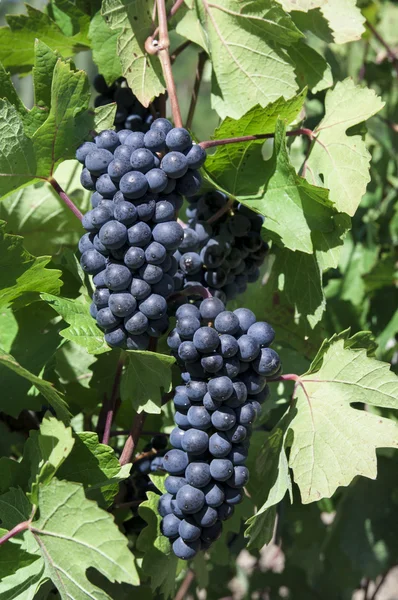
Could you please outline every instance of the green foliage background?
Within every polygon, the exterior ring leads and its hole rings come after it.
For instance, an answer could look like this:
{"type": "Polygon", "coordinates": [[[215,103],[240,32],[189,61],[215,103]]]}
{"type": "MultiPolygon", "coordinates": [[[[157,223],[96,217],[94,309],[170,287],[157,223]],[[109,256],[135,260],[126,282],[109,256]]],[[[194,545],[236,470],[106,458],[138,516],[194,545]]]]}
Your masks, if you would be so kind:
{"type": "MultiPolygon", "coordinates": [[[[260,279],[230,306],[246,306],[274,326],[285,372],[297,374],[300,382],[274,382],[272,396],[253,436],[249,458],[251,476],[246,497],[210,552],[192,562],[196,578],[190,592],[195,599],[204,588],[208,598],[282,598],[285,590],[291,600],[350,600],[355,592],[368,600],[381,578],[397,564],[397,457],[398,359],[397,261],[398,7],[388,0],[267,0],[240,5],[236,0],[209,1],[189,0],[170,23],[172,50],[187,38],[193,42],[176,60],[173,68],[183,115],[187,114],[199,51],[209,54],[192,129],[197,140],[267,133],[274,139],[220,147],[210,152],[203,172],[206,181],[265,216],[263,236],[272,246],[260,279]],[[285,134],[301,125],[312,130],[317,140],[285,134]],[[269,560],[278,547],[283,563],[269,560]],[[375,37],[373,26],[391,51],[375,37]]],[[[56,0],[32,3],[33,9],[8,0],[0,4],[0,198],[0,392],[0,536],[26,520],[26,529],[0,548],[0,600],[173,598],[177,584],[185,578],[187,565],[172,556],[169,543],[161,534],[155,492],[137,509],[117,505],[131,467],[117,462],[126,436],[114,435],[109,446],[101,444],[95,431],[103,400],[111,394],[120,353],[108,349],[88,313],[90,282],[81,269],[75,254],[82,227],[47,182],[53,175],[83,213],[89,206],[89,195],[79,184],[80,167],[73,158],[75,149],[93,130],[112,125],[112,108],[93,111],[92,79],[99,68],[109,83],[123,73],[143,103],[164,90],[164,83],[156,57],[150,57],[144,78],[139,59],[130,66],[132,52],[142,56],[142,42],[150,32],[147,0],[104,0],[100,15],[100,1],[56,0]],[[30,18],[16,16],[28,9],[30,18]]],[[[128,352],[120,388],[121,405],[114,426],[126,430],[137,412],[147,412],[146,429],[169,433],[172,427],[172,407],[161,400],[178,381],[178,373],[163,341],[159,353],[128,352]]],[[[163,477],[153,477],[154,485],[162,491],[163,477]]],[[[149,440],[141,437],[138,453],[149,440]]]]}

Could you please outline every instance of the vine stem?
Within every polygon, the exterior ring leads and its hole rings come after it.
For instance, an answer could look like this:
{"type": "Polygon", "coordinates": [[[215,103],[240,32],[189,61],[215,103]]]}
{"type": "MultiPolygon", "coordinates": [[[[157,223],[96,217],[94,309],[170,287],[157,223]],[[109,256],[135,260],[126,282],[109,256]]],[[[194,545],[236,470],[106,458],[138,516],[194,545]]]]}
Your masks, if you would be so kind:
{"type": "Polygon", "coordinates": [[[207,224],[211,224],[219,219],[227,212],[233,207],[235,200],[231,197],[226,204],[222,207],[207,220],[207,224]]]}
{"type": "MultiPolygon", "coordinates": [[[[144,423],[146,418],[146,413],[142,412],[135,415],[133,421],[129,434],[127,438],[120,457],[119,462],[121,466],[131,462],[134,452],[140,437],[143,430],[144,423]]],[[[157,338],[150,338],[149,351],[156,352],[157,346],[157,338]]]]}
{"type": "Polygon", "coordinates": [[[27,521],[22,522],[17,525],[12,529],[5,534],[0,538],[0,546],[5,543],[10,539],[21,533],[29,528],[31,524],[31,520],[27,520],[27,521]]]}
{"type": "MultiPolygon", "coordinates": [[[[165,0],[157,0],[157,7],[158,21],[159,25],[152,36],[148,37],[145,43],[145,49],[150,54],[157,54],[161,63],[162,69],[171,106],[174,123],[176,127],[182,127],[182,119],[177,94],[176,87],[172,71],[169,51],[170,43],[168,29],[165,0]],[[158,32],[159,34],[159,41],[154,40],[158,32]]],[[[178,0],[173,6],[174,14],[183,3],[181,0],[178,0]]]]}
{"type": "Polygon", "coordinates": [[[51,176],[46,179],[60,197],[79,220],[82,221],[83,215],[73,202],[68,196],[55,179],[51,176]]]}
{"type": "Polygon", "coordinates": [[[109,407],[106,413],[105,423],[103,436],[102,443],[108,445],[109,443],[111,428],[115,413],[117,397],[118,395],[120,384],[124,363],[124,358],[125,357],[121,356],[118,361],[115,375],[110,400],[109,407]]]}
{"type": "Polygon", "coordinates": [[[379,42],[386,50],[389,57],[392,62],[394,62],[395,66],[397,66],[397,56],[393,49],[391,47],[372,24],[367,20],[366,21],[366,25],[368,28],[379,42]]]}
{"type": "Polygon", "coordinates": [[[187,118],[186,123],[186,128],[191,129],[197,102],[199,94],[199,91],[203,75],[204,68],[207,58],[206,52],[200,52],[198,56],[198,61],[196,71],[194,84],[187,118]]]}
{"type": "MultiPolygon", "coordinates": [[[[205,150],[209,148],[230,144],[254,141],[264,139],[271,139],[275,137],[275,133],[269,133],[265,134],[258,134],[231,138],[227,138],[216,140],[209,140],[198,143],[205,150]]],[[[311,140],[315,139],[315,133],[311,129],[305,128],[300,128],[286,132],[286,136],[291,137],[291,136],[306,135],[311,140]]]]}
{"type": "Polygon", "coordinates": [[[186,48],[192,44],[193,43],[189,40],[187,40],[184,42],[174,50],[171,56],[171,59],[172,65],[176,59],[186,48]]]}
{"type": "MultiPolygon", "coordinates": [[[[177,0],[174,3],[167,16],[167,20],[170,20],[176,13],[179,9],[184,4],[185,0],[177,0]]],[[[159,34],[160,28],[160,23],[159,25],[154,31],[152,38],[154,38],[159,34]]]]}
{"type": "Polygon", "coordinates": [[[136,447],[142,431],[146,416],[146,413],[137,413],[134,418],[132,426],[128,437],[126,441],[121,455],[119,461],[120,465],[122,466],[130,462],[132,458],[134,451],[136,447]]]}
{"type": "Polygon", "coordinates": [[[184,579],[176,595],[174,600],[184,600],[185,597],[192,583],[195,578],[195,574],[192,569],[189,569],[186,574],[184,579]]]}

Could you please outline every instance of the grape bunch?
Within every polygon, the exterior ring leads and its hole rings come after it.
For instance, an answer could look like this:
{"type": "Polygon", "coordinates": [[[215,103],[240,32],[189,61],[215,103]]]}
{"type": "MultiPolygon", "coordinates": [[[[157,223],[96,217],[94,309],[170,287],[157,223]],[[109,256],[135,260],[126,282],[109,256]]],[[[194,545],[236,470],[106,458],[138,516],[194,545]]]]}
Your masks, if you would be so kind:
{"type": "Polygon", "coordinates": [[[177,290],[190,286],[201,285],[207,287],[213,296],[220,298],[224,302],[229,301],[245,291],[248,283],[256,281],[260,274],[259,268],[262,264],[269,248],[267,243],[260,238],[264,218],[253,212],[244,205],[236,203],[212,223],[212,219],[218,211],[225,209],[229,199],[225,194],[216,189],[198,197],[191,198],[186,213],[189,225],[184,230],[184,239],[174,256],[178,260],[179,268],[176,279],[177,290]]]}
{"type": "Polygon", "coordinates": [[[270,347],[275,335],[273,328],[267,322],[257,322],[254,314],[246,308],[239,308],[233,312],[227,311],[219,298],[204,299],[198,307],[189,303],[181,305],[176,312],[176,328],[168,335],[168,344],[183,370],[182,377],[184,384],[176,388],[174,399],[176,425],[170,436],[170,443],[174,448],[166,453],[163,460],[163,467],[169,474],[165,481],[166,493],[160,498],[158,511],[162,517],[161,532],[173,541],[173,551],[180,559],[192,559],[199,550],[207,549],[221,534],[223,521],[233,514],[234,506],[243,500],[243,489],[250,476],[245,465],[253,423],[261,411],[261,405],[269,394],[267,379],[276,378],[281,372],[280,356],[270,347]]]}
{"type": "MultiPolygon", "coordinates": [[[[106,105],[112,103],[116,103],[117,107],[114,122],[117,131],[125,128],[132,131],[147,132],[155,118],[150,108],[144,107],[137,99],[132,91],[129,87],[125,78],[121,77],[115,81],[112,85],[108,86],[103,76],[99,73],[94,79],[93,84],[95,89],[99,94],[96,98],[94,103],[96,107],[106,105]]],[[[158,114],[158,106],[156,106],[160,99],[156,98],[153,105],[153,113],[158,114]]]]}
{"type": "Polygon", "coordinates": [[[173,253],[183,240],[183,228],[176,221],[176,215],[183,202],[182,194],[188,197],[197,193],[202,181],[198,170],[207,156],[200,146],[194,145],[188,132],[182,128],[174,128],[167,119],[156,119],[147,133],[140,132],[103,130],[92,142],[86,142],[76,151],[76,157],[84,166],[81,175],[81,185],[94,192],[91,198],[92,209],[83,216],[82,223],[87,232],[80,240],[81,264],[84,271],[93,276],[94,291],[91,314],[105,334],[105,340],[112,347],[124,347],[135,350],[144,350],[148,348],[150,337],[158,337],[168,330],[167,298],[175,289],[174,277],[178,266],[173,253]]]}

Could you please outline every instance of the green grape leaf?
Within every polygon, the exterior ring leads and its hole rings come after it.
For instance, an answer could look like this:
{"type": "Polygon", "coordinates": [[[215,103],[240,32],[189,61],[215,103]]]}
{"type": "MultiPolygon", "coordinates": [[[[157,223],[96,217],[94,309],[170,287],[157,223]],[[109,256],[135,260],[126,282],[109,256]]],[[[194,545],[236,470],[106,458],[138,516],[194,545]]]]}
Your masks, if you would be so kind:
{"type": "Polygon", "coordinates": [[[105,128],[112,125],[115,105],[100,107],[94,110],[88,107],[90,95],[86,72],[75,70],[70,62],[59,59],[54,63],[54,54],[42,44],[35,45],[38,72],[35,71],[34,83],[39,85],[39,103],[30,111],[25,110],[22,114],[6,99],[0,101],[0,115],[2,138],[0,144],[0,175],[2,179],[1,197],[6,196],[22,187],[40,180],[47,180],[52,177],[57,166],[63,160],[74,158],[76,148],[95,131],[97,127],[105,128]],[[43,93],[44,86],[48,88],[51,84],[50,104],[48,94],[43,93]],[[44,79],[43,68],[47,68],[48,78],[44,79]]]}
{"type": "Polygon", "coordinates": [[[82,43],[78,35],[65,35],[55,22],[46,14],[30,5],[26,5],[27,15],[7,15],[7,22],[9,26],[0,28],[0,60],[11,73],[25,73],[30,71],[34,64],[34,49],[36,37],[40,39],[43,43],[67,57],[71,56],[78,52],[88,49],[88,45],[82,43]]]}
{"type": "Polygon", "coordinates": [[[222,103],[216,103],[215,109],[220,110],[220,116],[240,117],[250,108],[258,104],[264,106],[282,96],[288,98],[294,95],[297,89],[293,66],[289,57],[282,46],[288,46],[302,37],[301,32],[297,29],[289,16],[273,2],[269,0],[246,3],[243,8],[238,0],[226,0],[221,4],[215,4],[206,0],[197,4],[200,18],[208,42],[211,60],[217,82],[218,90],[213,87],[213,93],[222,98],[222,103]]]}
{"type": "Polygon", "coordinates": [[[97,66],[99,71],[105,79],[108,85],[110,85],[123,74],[120,59],[117,53],[117,40],[120,33],[118,29],[111,32],[109,26],[99,11],[93,17],[90,24],[89,34],[93,55],[93,59],[97,66]]]}
{"type": "Polygon", "coordinates": [[[160,62],[157,56],[147,54],[144,47],[146,39],[153,33],[152,12],[152,6],[145,0],[104,0],[102,7],[102,13],[106,22],[112,30],[120,31],[117,42],[117,50],[122,67],[123,76],[127,79],[127,83],[134,92],[141,104],[147,107],[153,98],[163,93],[165,89],[160,62]]]}
{"type": "Polygon", "coordinates": [[[347,130],[369,118],[381,110],[384,104],[374,91],[360,86],[356,86],[350,78],[337,83],[334,89],[327,92],[325,103],[325,116],[314,131],[318,142],[314,142],[307,164],[306,178],[309,182],[326,187],[330,190],[330,199],[340,212],[344,212],[352,216],[356,211],[370,178],[369,171],[370,155],[364,142],[359,135],[347,135],[347,130]]]}
{"type": "Polygon", "coordinates": [[[0,300],[0,307],[6,307],[12,303],[15,307],[21,307],[39,299],[38,294],[42,292],[58,293],[62,284],[60,280],[61,271],[53,269],[46,269],[51,257],[42,256],[37,258],[28,253],[23,247],[23,237],[5,234],[5,223],[0,221],[0,288],[2,292],[0,300]]]}
{"type": "Polygon", "coordinates": [[[25,540],[29,536],[29,547],[40,553],[41,559],[45,566],[45,575],[51,579],[58,590],[62,600],[112,600],[109,595],[100,590],[96,585],[87,578],[86,572],[88,568],[93,566],[112,582],[123,582],[136,586],[139,582],[133,555],[129,552],[127,538],[118,530],[112,516],[97,506],[95,502],[85,499],[83,487],[79,484],[53,479],[49,485],[39,487],[38,506],[40,513],[39,519],[31,521],[25,540]]]}
{"type": "MultiPolygon", "coordinates": [[[[259,169],[262,159],[261,151],[264,139],[251,142],[237,143],[217,147],[216,152],[208,156],[204,168],[205,174],[212,184],[222,189],[235,198],[246,197],[254,197],[259,198],[264,193],[266,162],[263,169],[259,169]]],[[[258,105],[252,108],[238,120],[227,117],[215,131],[213,137],[217,139],[246,136],[260,133],[265,134],[274,134],[278,119],[283,119],[289,124],[297,118],[303,106],[306,94],[303,92],[293,98],[286,100],[279,98],[264,108],[258,105]]]]}
{"type": "MultiPolygon", "coordinates": [[[[297,175],[294,168],[291,164],[286,145],[285,127],[281,121],[276,126],[273,158],[268,162],[268,178],[265,191],[261,199],[253,199],[242,200],[246,205],[265,216],[264,228],[273,240],[284,247],[290,250],[313,254],[318,245],[326,254],[335,248],[344,245],[341,237],[345,229],[338,226],[339,218],[335,210],[330,206],[327,191],[319,187],[312,186],[303,178],[297,175]]],[[[349,227],[350,222],[348,218],[345,225],[349,227]]]]}
{"type": "Polygon", "coordinates": [[[370,271],[363,276],[366,292],[372,292],[388,286],[394,286],[396,281],[398,280],[398,267],[395,256],[392,254],[387,254],[378,259],[370,271]]]}
{"type": "Polygon", "coordinates": [[[85,348],[91,354],[99,354],[111,351],[107,345],[104,340],[103,332],[96,326],[96,323],[89,313],[89,302],[88,298],[84,296],[73,300],[54,296],[50,294],[41,294],[43,300],[49,303],[52,307],[70,326],[60,332],[63,337],[85,348]]]}
{"type": "MultiPolygon", "coordinates": [[[[74,252],[82,233],[81,223],[60,198],[49,184],[40,182],[11,194],[0,203],[0,219],[7,221],[8,229],[24,237],[24,247],[33,254],[58,254],[61,247],[70,247],[74,252]]],[[[90,208],[90,192],[81,189],[80,180],[81,164],[74,160],[61,162],[54,175],[56,180],[78,208],[84,213],[90,208]]]]}
{"type": "Polygon", "coordinates": [[[4,494],[0,495],[0,517],[2,526],[7,530],[11,530],[17,525],[29,519],[32,512],[32,505],[21,489],[13,487],[4,494]]]}
{"type": "Polygon", "coordinates": [[[173,357],[158,353],[142,351],[132,351],[127,353],[127,359],[125,369],[121,383],[121,396],[122,402],[129,402],[137,412],[145,412],[153,414],[161,414],[161,404],[163,395],[171,391],[172,387],[172,372],[171,367],[175,361],[173,357]]]}
{"type": "Polygon", "coordinates": [[[198,17],[195,7],[195,0],[186,0],[185,5],[181,8],[179,10],[177,18],[178,20],[175,27],[176,33],[198,45],[208,53],[208,45],[204,29],[203,28],[198,17]]]}
{"type": "Polygon", "coordinates": [[[296,68],[296,75],[298,83],[301,89],[306,86],[314,93],[327,89],[333,85],[333,77],[330,65],[326,61],[322,55],[301,40],[287,49],[288,53],[296,68]]]}
{"type": "Polygon", "coordinates": [[[74,441],[71,428],[66,426],[60,421],[53,417],[46,415],[41,424],[39,431],[31,431],[28,439],[25,444],[23,458],[20,464],[20,472],[18,475],[18,483],[26,492],[30,491],[29,497],[33,504],[37,504],[38,500],[37,496],[39,484],[48,485],[62,464],[70,453],[74,445],[74,441]]]}
{"type": "Polygon", "coordinates": [[[127,464],[121,467],[113,449],[109,446],[99,442],[97,434],[92,432],[83,432],[76,435],[73,449],[56,474],[58,478],[83,484],[87,497],[98,501],[102,507],[108,507],[112,502],[119,489],[118,483],[128,477],[131,469],[131,464],[127,464]]]}
{"type": "Polygon", "coordinates": [[[304,504],[331,496],[339,486],[347,486],[358,474],[373,479],[377,476],[376,447],[398,447],[398,424],[390,420],[352,407],[351,403],[360,403],[387,408],[398,408],[398,380],[387,364],[367,356],[366,350],[355,347],[345,347],[345,339],[340,339],[324,347],[314,360],[317,370],[312,369],[300,378],[300,384],[296,387],[297,413],[290,426],[294,436],[289,461],[304,504]]]}
{"type": "Polygon", "coordinates": [[[142,569],[144,574],[150,577],[152,592],[160,589],[165,598],[173,597],[176,583],[176,575],[178,568],[179,559],[173,553],[169,539],[163,536],[160,531],[161,517],[157,509],[160,496],[152,492],[147,492],[147,500],[141,503],[138,510],[141,517],[147,522],[147,526],[142,530],[137,541],[137,547],[143,554],[142,569]]]}
{"type": "MultiPolygon", "coordinates": [[[[51,308],[43,302],[35,302],[12,313],[10,309],[4,311],[3,317],[0,321],[0,345],[6,352],[14,357],[15,361],[32,374],[41,378],[44,369],[51,363],[60,342],[59,335],[59,325],[52,321],[53,315],[51,308]]],[[[0,364],[0,379],[3,385],[2,400],[3,406],[11,409],[15,415],[26,409],[40,411],[43,400],[37,393],[31,382],[6,366],[0,364]]]]}
{"type": "MultiPolygon", "coordinates": [[[[67,405],[61,393],[55,389],[51,383],[31,373],[20,365],[12,356],[4,351],[0,347],[0,365],[4,366],[13,371],[21,377],[29,381],[46,399],[54,409],[59,419],[66,423],[69,422],[70,417],[67,405]]],[[[8,403],[6,406],[2,407],[4,411],[17,418],[21,409],[19,404],[8,403]]]]}
{"type": "Polygon", "coordinates": [[[333,33],[334,40],[338,45],[352,41],[359,40],[364,32],[364,25],[365,19],[357,5],[356,0],[277,0],[283,7],[287,11],[298,11],[307,12],[313,9],[320,8],[321,13],[328,22],[329,26],[333,33]]]}
{"type": "MultiPolygon", "coordinates": [[[[5,570],[4,573],[0,565],[0,579],[1,583],[0,596],[0,600],[36,600],[36,593],[44,580],[44,565],[38,556],[29,553],[22,549],[20,549],[21,554],[23,552],[23,560],[27,561],[29,557],[33,557],[31,562],[28,564],[25,563],[17,564],[17,569],[14,573],[10,573],[5,570]]],[[[12,555],[14,554],[9,545],[16,546],[15,539],[9,541],[6,545],[1,548],[7,556],[8,551],[12,555]]]]}
{"type": "MultiPolygon", "coordinates": [[[[19,542],[15,538],[8,541],[6,545],[0,546],[0,581],[2,582],[3,578],[12,575],[17,572],[18,569],[23,568],[29,565],[37,559],[37,556],[28,553],[23,549],[21,547],[19,542]]],[[[0,528],[0,538],[7,532],[7,530],[0,528]]],[[[0,598],[2,597],[0,592],[0,598]]]]}
{"type": "Polygon", "coordinates": [[[249,467],[251,475],[247,488],[249,493],[258,509],[255,515],[249,518],[246,523],[248,527],[244,535],[250,538],[249,548],[260,548],[271,541],[273,535],[276,511],[276,506],[284,497],[287,491],[292,498],[292,485],[285,448],[287,433],[293,416],[289,411],[274,428],[270,433],[264,436],[263,432],[257,434],[257,439],[252,440],[249,456],[249,467]]]}
{"type": "Polygon", "coordinates": [[[73,36],[76,41],[86,46],[90,46],[89,40],[87,36],[90,23],[90,14],[88,14],[90,8],[82,2],[78,2],[71,0],[53,0],[48,8],[48,13],[57,24],[66,36],[73,36]],[[88,10],[88,12],[83,12],[83,9],[88,10]]]}

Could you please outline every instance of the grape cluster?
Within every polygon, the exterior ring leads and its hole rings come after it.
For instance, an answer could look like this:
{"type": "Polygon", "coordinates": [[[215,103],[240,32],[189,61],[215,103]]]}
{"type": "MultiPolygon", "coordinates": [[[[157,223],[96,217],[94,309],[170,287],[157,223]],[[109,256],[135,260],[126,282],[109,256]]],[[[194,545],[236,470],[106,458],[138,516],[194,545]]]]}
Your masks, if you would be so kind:
{"type": "Polygon", "coordinates": [[[164,469],[170,474],[165,481],[166,493],[159,500],[159,512],[162,517],[162,533],[173,541],[173,551],[180,559],[191,559],[199,550],[207,549],[221,534],[222,522],[232,515],[234,508],[243,498],[243,489],[250,476],[245,465],[253,423],[261,411],[261,405],[269,394],[267,379],[276,378],[281,372],[280,357],[270,346],[276,333],[267,322],[257,322],[254,314],[246,308],[239,308],[233,312],[227,311],[219,298],[204,299],[198,307],[187,302],[178,308],[176,327],[168,336],[168,344],[183,370],[182,378],[186,385],[177,386],[174,398],[176,426],[169,437],[173,449],[166,453],[163,460],[164,469]]]}
{"type": "MultiPolygon", "coordinates": [[[[108,86],[103,76],[99,73],[94,79],[93,84],[95,89],[99,94],[96,98],[94,103],[96,107],[106,105],[112,103],[116,103],[117,107],[114,122],[116,130],[127,129],[132,131],[147,132],[153,122],[155,117],[150,109],[143,106],[137,99],[132,91],[129,87],[125,78],[121,77],[115,81],[112,85],[108,86]]],[[[153,104],[153,112],[158,115],[158,106],[159,98],[156,98],[153,104]]]]}
{"type": "Polygon", "coordinates": [[[80,262],[84,271],[93,276],[94,291],[91,312],[99,327],[105,331],[105,340],[111,347],[126,347],[130,349],[147,349],[150,337],[158,337],[168,330],[167,298],[175,289],[174,277],[178,266],[173,253],[183,240],[183,228],[176,221],[176,214],[183,204],[182,194],[188,197],[197,193],[201,183],[201,177],[197,170],[204,162],[206,155],[199,145],[193,145],[189,134],[184,128],[174,128],[167,119],[155,119],[147,133],[140,132],[103,130],[92,142],[86,142],[76,151],[76,157],[84,166],[81,175],[81,185],[94,192],[91,198],[92,209],[83,216],[82,223],[87,232],[79,241],[80,262]]]}
{"type": "Polygon", "coordinates": [[[186,213],[188,220],[188,227],[184,229],[184,240],[174,255],[179,264],[177,283],[177,290],[187,286],[201,285],[207,287],[213,295],[225,302],[230,300],[246,290],[247,284],[257,280],[260,273],[259,268],[262,264],[269,248],[267,243],[261,237],[263,218],[243,205],[236,203],[230,208],[228,197],[220,191],[214,190],[197,197],[191,198],[186,213]],[[211,218],[225,208],[229,208],[214,223],[211,218]]]}

